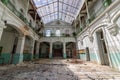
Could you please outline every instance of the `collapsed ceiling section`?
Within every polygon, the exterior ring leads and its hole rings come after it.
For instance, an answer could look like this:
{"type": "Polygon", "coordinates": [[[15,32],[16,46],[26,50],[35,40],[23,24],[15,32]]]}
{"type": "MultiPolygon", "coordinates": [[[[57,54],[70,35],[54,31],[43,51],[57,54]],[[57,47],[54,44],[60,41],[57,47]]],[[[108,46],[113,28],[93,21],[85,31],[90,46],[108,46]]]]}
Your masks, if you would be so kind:
{"type": "Polygon", "coordinates": [[[73,21],[77,16],[84,2],[84,0],[33,0],[34,2],[34,4],[37,9],[37,11],[39,15],[42,19],[44,23],[45,24],[55,20],[61,20],[66,22],[72,24],[73,21]]]}

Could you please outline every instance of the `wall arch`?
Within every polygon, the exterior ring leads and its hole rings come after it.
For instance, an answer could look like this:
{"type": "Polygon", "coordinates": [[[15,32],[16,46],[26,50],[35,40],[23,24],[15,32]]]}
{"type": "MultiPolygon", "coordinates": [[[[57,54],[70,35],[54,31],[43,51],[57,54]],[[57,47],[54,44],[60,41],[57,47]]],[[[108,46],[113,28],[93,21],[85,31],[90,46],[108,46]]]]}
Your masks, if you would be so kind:
{"type": "Polygon", "coordinates": [[[115,22],[120,18],[120,11],[118,12],[112,17],[112,21],[115,22]]]}
{"type": "Polygon", "coordinates": [[[83,36],[81,40],[85,39],[84,38],[89,36],[89,34],[87,34],[83,36]]]}
{"type": "Polygon", "coordinates": [[[6,27],[11,27],[15,29],[20,35],[23,35],[24,34],[21,29],[19,29],[16,25],[8,23],[4,25],[8,26],[6,27]]]}
{"type": "Polygon", "coordinates": [[[94,33],[95,32],[103,27],[109,26],[108,25],[108,23],[100,23],[99,25],[94,28],[94,29],[90,31],[91,33],[89,34],[93,35],[94,33]]]}
{"type": "Polygon", "coordinates": [[[51,43],[49,42],[52,42],[46,39],[42,39],[44,40],[40,40],[39,39],[40,43],[45,42],[51,43]]]}
{"type": "Polygon", "coordinates": [[[39,43],[49,43],[51,42],[43,41],[41,42],[39,43]]]}
{"type": "Polygon", "coordinates": [[[66,42],[77,42],[73,39],[67,39],[66,42]]]}
{"type": "Polygon", "coordinates": [[[53,43],[58,43],[56,42],[60,43],[64,43],[61,41],[53,41],[53,43]]]}
{"type": "Polygon", "coordinates": [[[65,43],[76,43],[73,41],[68,41],[65,43]]]}
{"type": "Polygon", "coordinates": [[[25,36],[31,40],[35,40],[31,37],[33,36],[27,35],[25,36]]]}

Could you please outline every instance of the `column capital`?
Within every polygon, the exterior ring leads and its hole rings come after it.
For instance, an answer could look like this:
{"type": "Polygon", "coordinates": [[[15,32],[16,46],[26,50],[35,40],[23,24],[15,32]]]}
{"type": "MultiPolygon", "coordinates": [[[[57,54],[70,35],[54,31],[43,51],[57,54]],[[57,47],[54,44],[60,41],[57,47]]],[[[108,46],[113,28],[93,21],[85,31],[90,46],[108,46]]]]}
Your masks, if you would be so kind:
{"type": "Polygon", "coordinates": [[[19,35],[18,38],[19,40],[23,40],[24,37],[25,39],[25,35],[19,35]]]}
{"type": "Polygon", "coordinates": [[[20,33],[18,37],[25,37],[25,35],[21,34],[20,33]]]}
{"type": "Polygon", "coordinates": [[[68,42],[63,42],[63,44],[66,44],[68,42]]]}
{"type": "Polygon", "coordinates": [[[6,25],[5,27],[5,23],[2,21],[0,21],[0,29],[3,29],[7,27],[6,25]]]}
{"type": "Polygon", "coordinates": [[[50,42],[50,44],[53,44],[53,42],[50,42]]]}

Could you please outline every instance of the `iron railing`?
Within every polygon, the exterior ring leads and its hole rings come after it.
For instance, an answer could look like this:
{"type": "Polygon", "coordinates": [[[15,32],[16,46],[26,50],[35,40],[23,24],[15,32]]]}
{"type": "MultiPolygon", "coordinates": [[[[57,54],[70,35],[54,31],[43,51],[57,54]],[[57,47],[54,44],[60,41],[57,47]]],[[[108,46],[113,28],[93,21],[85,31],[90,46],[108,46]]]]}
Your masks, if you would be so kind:
{"type": "Polygon", "coordinates": [[[86,20],[86,22],[87,23],[83,24],[83,28],[81,30],[81,27],[77,33],[78,34],[86,27],[95,19],[108,7],[112,2],[110,0],[106,1],[108,0],[104,1],[100,8],[95,11],[97,12],[92,12],[94,13],[90,14],[90,18],[86,20]]]}
{"type": "Polygon", "coordinates": [[[32,28],[34,31],[34,27],[32,26],[31,22],[29,22],[22,12],[21,12],[16,9],[14,4],[9,1],[11,0],[1,0],[2,3],[10,10],[18,17],[28,26],[32,28]]]}

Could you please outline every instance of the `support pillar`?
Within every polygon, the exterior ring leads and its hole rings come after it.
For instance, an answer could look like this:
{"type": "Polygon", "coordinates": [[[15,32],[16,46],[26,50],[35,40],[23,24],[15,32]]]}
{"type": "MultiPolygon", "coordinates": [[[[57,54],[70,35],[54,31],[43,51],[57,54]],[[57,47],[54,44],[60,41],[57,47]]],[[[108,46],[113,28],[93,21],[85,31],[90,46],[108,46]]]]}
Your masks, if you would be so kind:
{"type": "Polygon", "coordinates": [[[3,30],[4,28],[0,26],[0,41],[1,41],[3,30]]]}
{"type": "Polygon", "coordinates": [[[83,28],[82,25],[81,18],[81,14],[79,14],[79,18],[80,26],[80,32],[81,32],[83,28]]]}
{"type": "Polygon", "coordinates": [[[1,40],[4,28],[6,28],[5,24],[4,23],[0,21],[0,42],[1,40]]]}
{"type": "Polygon", "coordinates": [[[77,28],[76,24],[76,20],[74,24],[75,26],[75,34],[76,32],[76,26],[77,28]]]}
{"type": "Polygon", "coordinates": [[[30,0],[27,0],[26,10],[25,14],[26,18],[28,17],[28,13],[30,2],[30,0]]]}
{"type": "Polygon", "coordinates": [[[39,58],[41,58],[41,42],[39,42],[39,58]]]}
{"type": "Polygon", "coordinates": [[[66,51],[66,43],[64,41],[63,46],[63,58],[66,59],[67,58],[66,51]]]}
{"type": "Polygon", "coordinates": [[[88,21],[90,24],[90,16],[88,8],[88,4],[87,0],[85,0],[86,9],[87,13],[88,21]]]}
{"type": "Polygon", "coordinates": [[[16,64],[23,62],[23,53],[25,41],[25,36],[20,36],[19,38],[18,36],[18,41],[16,49],[16,52],[14,56],[13,63],[16,64]]]}
{"type": "Polygon", "coordinates": [[[31,56],[30,54],[30,60],[34,59],[33,58],[34,49],[35,41],[35,40],[33,40],[35,39],[31,40],[31,47],[30,52],[31,56]]]}
{"type": "Polygon", "coordinates": [[[51,41],[50,45],[50,49],[49,58],[50,58],[54,57],[52,56],[53,52],[52,51],[53,47],[53,43],[51,41]]]}
{"type": "Polygon", "coordinates": [[[40,42],[37,42],[37,43],[36,47],[37,45],[36,49],[36,53],[35,58],[38,59],[39,57],[39,50],[40,42]]]}

